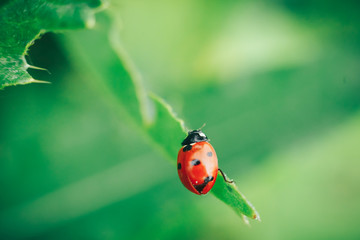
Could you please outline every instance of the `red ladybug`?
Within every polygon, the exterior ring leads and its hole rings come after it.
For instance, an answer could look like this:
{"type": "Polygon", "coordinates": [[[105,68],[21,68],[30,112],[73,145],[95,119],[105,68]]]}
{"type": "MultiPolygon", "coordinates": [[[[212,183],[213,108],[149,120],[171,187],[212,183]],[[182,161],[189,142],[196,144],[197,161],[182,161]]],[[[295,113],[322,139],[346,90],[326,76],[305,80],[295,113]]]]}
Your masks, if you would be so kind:
{"type": "MultiPolygon", "coordinates": [[[[204,194],[210,191],[214,184],[216,180],[219,170],[222,171],[218,167],[218,161],[215,150],[209,142],[209,140],[205,134],[200,130],[188,131],[188,135],[181,144],[183,147],[179,151],[177,160],[177,164],[178,174],[183,185],[189,190],[194,193],[199,195],[204,194]]],[[[229,182],[233,182],[226,179],[224,174],[223,174],[225,181],[229,182]]]]}

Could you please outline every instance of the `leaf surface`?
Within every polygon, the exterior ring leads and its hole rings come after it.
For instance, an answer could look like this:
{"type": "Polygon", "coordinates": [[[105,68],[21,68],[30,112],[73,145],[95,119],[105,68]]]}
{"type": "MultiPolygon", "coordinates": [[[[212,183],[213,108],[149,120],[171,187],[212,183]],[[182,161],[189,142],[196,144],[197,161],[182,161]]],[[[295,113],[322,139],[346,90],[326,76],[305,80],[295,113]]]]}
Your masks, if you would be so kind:
{"type": "Polygon", "coordinates": [[[29,48],[40,35],[48,31],[53,31],[88,27],[92,27],[95,22],[94,16],[95,10],[93,9],[101,6],[101,0],[84,0],[80,1],[60,0],[36,0],[32,1],[22,0],[13,0],[5,3],[0,9],[0,89],[9,86],[13,86],[19,84],[26,84],[40,81],[33,79],[27,71],[28,68],[38,68],[29,65],[26,61],[25,56],[29,48]]]}
{"type": "MultiPolygon", "coordinates": [[[[177,154],[180,148],[181,141],[185,138],[187,133],[184,126],[184,121],[177,117],[170,105],[162,98],[153,93],[148,93],[145,89],[143,76],[132,61],[122,44],[119,20],[114,13],[108,15],[102,14],[98,17],[99,26],[96,31],[89,31],[81,33],[72,33],[70,40],[74,45],[70,52],[76,51],[77,55],[81,55],[83,60],[86,64],[92,76],[89,80],[93,80],[96,87],[102,89],[111,102],[116,102],[113,107],[120,110],[121,116],[128,118],[131,122],[135,123],[136,126],[149,141],[155,144],[158,149],[165,154],[172,163],[176,165],[177,154]],[[93,51],[94,42],[85,41],[85,39],[92,39],[96,42],[105,42],[109,37],[109,46],[102,45],[102,53],[100,56],[97,51],[93,51]]],[[[222,177],[219,177],[211,192],[219,199],[233,209],[240,216],[260,220],[259,216],[255,209],[237,189],[235,184],[225,182],[222,177]]],[[[174,168],[174,174],[176,174],[176,168],[174,168]]]]}

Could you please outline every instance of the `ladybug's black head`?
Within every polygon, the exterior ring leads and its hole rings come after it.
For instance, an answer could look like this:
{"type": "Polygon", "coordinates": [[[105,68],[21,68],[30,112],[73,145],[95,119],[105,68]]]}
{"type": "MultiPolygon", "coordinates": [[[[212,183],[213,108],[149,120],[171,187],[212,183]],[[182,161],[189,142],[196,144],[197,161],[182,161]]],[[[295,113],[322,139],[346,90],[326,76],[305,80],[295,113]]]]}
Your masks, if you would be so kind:
{"type": "Polygon", "coordinates": [[[193,130],[188,132],[188,136],[185,138],[181,144],[183,146],[192,144],[198,142],[209,141],[206,135],[200,130],[193,130]]]}

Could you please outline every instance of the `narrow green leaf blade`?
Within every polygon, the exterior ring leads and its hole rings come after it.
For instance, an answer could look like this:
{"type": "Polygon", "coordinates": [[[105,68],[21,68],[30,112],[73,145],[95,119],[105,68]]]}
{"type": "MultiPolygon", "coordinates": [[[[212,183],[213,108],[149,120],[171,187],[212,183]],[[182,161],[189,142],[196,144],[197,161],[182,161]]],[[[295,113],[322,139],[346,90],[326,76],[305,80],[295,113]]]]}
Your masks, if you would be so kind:
{"type": "Polygon", "coordinates": [[[182,119],[177,118],[170,105],[166,103],[163,99],[158,96],[152,93],[150,96],[153,102],[154,106],[154,117],[153,121],[147,129],[149,135],[161,148],[168,156],[170,160],[175,160],[178,152],[181,146],[180,144],[182,140],[186,137],[186,132],[184,128],[184,123],[182,119]]]}
{"type": "MultiPolygon", "coordinates": [[[[176,158],[179,148],[180,143],[186,135],[184,128],[184,121],[176,117],[171,107],[164,100],[157,96],[152,94],[151,97],[154,102],[156,109],[156,115],[154,123],[149,129],[149,133],[153,140],[156,141],[172,160],[176,164],[176,158]]],[[[221,172],[219,172],[216,182],[211,191],[215,196],[229,206],[241,217],[245,216],[260,221],[260,216],[252,205],[237,188],[235,183],[226,183],[221,172]]],[[[174,172],[176,171],[174,167],[174,172]]]]}
{"type": "Polygon", "coordinates": [[[216,197],[228,205],[240,216],[244,215],[249,218],[259,220],[260,222],[260,217],[256,210],[252,205],[245,197],[236,187],[235,183],[229,183],[225,181],[221,172],[220,171],[216,182],[211,191],[216,197]]]}
{"type": "Polygon", "coordinates": [[[104,13],[99,13],[97,17],[97,27],[89,31],[74,31],[70,32],[64,36],[65,44],[68,53],[72,59],[77,59],[73,63],[77,69],[86,69],[85,71],[81,71],[82,77],[89,83],[96,88],[107,101],[109,103],[113,105],[115,111],[120,112],[121,116],[127,120],[130,124],[134,124],[137,127],[142,126],[144,117],[141,110],[147,97],[143,88],[136,78],[140,77],[126,53],[117,35],[119,29],[112,27],[113,23],[111,17],[104,13]]]}
{"type": "MultiPolygon", "coordinates": [[[[155,94],[147,94],[143,84],[143,80],[141,75],[128,55],[121,43],[120,34],[111,21],[117,21],[101,14],[98,18],[98,22],[100,26],[98,30],[71,34],[70,41],[74,44],[71,52],[76,52],[86,64],[91,73],[91,79],[98,89],[102,89],[107,95],[110,102],[115,102],[114,107],[124,110],[120,113],[127,113],[128,119],[137,125],[148,139],[156,145],[159,150],[163,152],[174,165],[174,174],[176,174],[176,161],[181,141],[186,137],[186,133],[183,121],[177,117],[170,105],[161,98],[155,94]],[[101,42],[109,36],[109,45],[102,45],[102,53],[99,57],[93,47],[94,42],[101,42]],[[103,29],[107,29],[110,33],[108,33],[103,29]]],[[[211,193],[233,209],[241,217],[245,216],[260,220],[256,211],[240,192],[236,188],[235,184],[226,184],[220,175],[211,193]]]]}

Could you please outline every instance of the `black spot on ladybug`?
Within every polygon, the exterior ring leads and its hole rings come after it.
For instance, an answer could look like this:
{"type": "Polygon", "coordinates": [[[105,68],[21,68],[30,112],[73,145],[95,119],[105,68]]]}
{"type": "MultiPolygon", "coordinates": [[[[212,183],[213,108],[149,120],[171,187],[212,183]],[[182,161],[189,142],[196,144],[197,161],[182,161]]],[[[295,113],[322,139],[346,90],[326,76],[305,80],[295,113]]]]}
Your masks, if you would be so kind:
{"type": "Polygon", "coordinates": [[[209,176],[205,178],[204,181],[206,183],[207,183],[213,180],[214,179],[213,176],[209,176]]]}
{"type": "Polygon", "coordinates": [[[181,168],[181,163],[178,163],[177,168],[179,171],[181,168]]]}
{"type": "Polygon", "coordinates": [[[190,145],[186,145],[185,147],[184,145],[183,152],[184,152],[188,151],[192,149],[192,146],[190,145]]]}
{"type": "Polygon", "coordinates": [[[191,165],[194,166],[196,166],[200,164],[201,163],[200,160],[196,159],[195,159],[191,161],[191,165]]]}
{"type": "Polygon", "coordinates": [[[195,189],[201,194],[203,190],[210,181],[213,181],[214,177],[213,179],[213,176],[209,176],[204,179],[204,183],[203,184],[195,185],[194,186],[195,189]]]}
{"type": "Polygon", "coordinates": [[[206,187],[207,183],[202,183],[204,184],[194,185],[194,188],[201,194],[204,188],[206,187]]]}
{"type": "Polygon", "coordinates": [[[207,156],[210,157],[212,157],[213,153],[211,152],[207,152],[207,156]]]}

